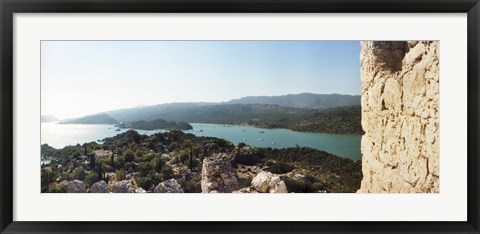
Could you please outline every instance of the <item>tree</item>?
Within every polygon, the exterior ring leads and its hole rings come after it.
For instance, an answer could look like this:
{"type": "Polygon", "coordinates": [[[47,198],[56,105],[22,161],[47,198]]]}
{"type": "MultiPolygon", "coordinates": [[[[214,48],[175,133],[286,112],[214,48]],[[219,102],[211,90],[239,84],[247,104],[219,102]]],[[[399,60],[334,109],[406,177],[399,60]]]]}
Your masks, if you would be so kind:
{"type": "Polygon", "coordinates": [[[102,166],[101,162],[98,162],[99,166],[98,164],[98,169],[97,174],[98,174],[97,176],[99,181],[102,180],[103,180],[102,167],[102,166]]]}
{"type": "Polygon", "coordinates": [[[135,156],[133,152],[130,150],[129,150],[125,153],[124,158],[126,162],[131,162],[135,160],[135,156]]]}
{"type": "Polygon", "coordinates": [[[114,157],[114,153],[112,153],[111,158],[111,165],[114,170],[115,168],[115,162],[114,157]]]}
{"type": "Polygon", "coordinates": [[[95,156],[94,154],[90,154],[90,166],[91,170],[94,170],[95,168],[96,163],[95,160],[95,156]]]}
{"type": "Polygon", "coordinates": [[[192,170],[193,168],[193,145],[191,145],[190,155],[189,160],[189,169],[192,170]]]}

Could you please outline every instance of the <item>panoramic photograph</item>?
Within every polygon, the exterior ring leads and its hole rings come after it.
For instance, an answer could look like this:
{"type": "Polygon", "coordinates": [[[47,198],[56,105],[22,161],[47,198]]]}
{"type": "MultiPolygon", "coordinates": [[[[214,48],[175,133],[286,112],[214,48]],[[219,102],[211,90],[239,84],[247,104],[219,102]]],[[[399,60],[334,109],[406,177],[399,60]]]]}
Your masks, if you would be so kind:
{"type": "Polygon", "coordinates": [[[41,144],[40,149],[41,193],[439,193],[439,123],[438,119],[439,65],[437,41],[41,41],[41,144]]]}

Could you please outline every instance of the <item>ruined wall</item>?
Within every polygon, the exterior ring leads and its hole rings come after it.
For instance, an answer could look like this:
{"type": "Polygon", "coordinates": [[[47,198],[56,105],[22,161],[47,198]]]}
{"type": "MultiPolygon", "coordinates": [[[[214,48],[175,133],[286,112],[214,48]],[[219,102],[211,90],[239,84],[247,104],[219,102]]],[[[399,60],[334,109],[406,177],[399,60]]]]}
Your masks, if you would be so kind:
{"type": "Polygon", "coordinates": [[[439,192],[439,186],[439,43],[430,41],[408,42],[395,42],[363,41],[361,45],[362,117],[362,126],[365,132],[361,142],[363,178],[359,192],[439,192]]]}

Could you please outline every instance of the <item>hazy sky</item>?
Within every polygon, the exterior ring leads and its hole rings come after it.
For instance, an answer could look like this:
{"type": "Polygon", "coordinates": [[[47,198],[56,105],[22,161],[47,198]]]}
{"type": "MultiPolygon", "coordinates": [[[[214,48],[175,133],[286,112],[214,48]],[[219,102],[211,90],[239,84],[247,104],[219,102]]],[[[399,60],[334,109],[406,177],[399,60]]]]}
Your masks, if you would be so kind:
{"type": "Polygon", "coordinates": [[[361,90],[359,57],[360,47],[359,41],[169,41],[42,41],[41,46],[41,61],[42,115],[50,114],[60,118],[68,118],[128,107],[175,102],[218,102],[248,96],[297,94],[305,92],[325,94],[335,93],[360,95],[361,90]]]}

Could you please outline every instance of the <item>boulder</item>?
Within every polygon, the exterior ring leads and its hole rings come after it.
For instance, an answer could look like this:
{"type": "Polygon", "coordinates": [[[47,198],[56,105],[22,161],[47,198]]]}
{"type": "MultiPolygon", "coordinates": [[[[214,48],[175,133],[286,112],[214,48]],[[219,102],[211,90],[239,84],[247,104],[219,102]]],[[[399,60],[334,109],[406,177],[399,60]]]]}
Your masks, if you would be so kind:
{"type": "Polygon", "coordinates": [[[85,193],[86,191],[85,185],[82,181],[78,180],[74,180],[70,182],[69,181],[67,188],[67,192],[70,193],[85,193]]]}
{"type": "Polygon", "coordinates": [[[146,193],[146,191],[142,188],[140,187],[134,190],[136,191],[133,192],[138,193],[146,193]]]}
{"type": "Polygon", "coordinates": [[[108,186],[106,182],[102,180],[96,183],[91,186],[90,191],[92,193],[107,193],[108,191],[108,186]]]}
{"type": "Polygon", "coordinates": [[[202,193],[208,193],[214,190],[221,193],[230,193],[238,189],[238,180],[236,176],[236,171],[231,165],[232,155],[225,153],[219,153],[204,159],[203,162],[201,176],[201,185],[202,193]]]}
{"type": "Polygon", "coordinates": [[[134,191],[134,190],[131,186],[130,182],[123,180],[124,181],[117,182],[113,184],[112,188],[112,192],[115,193],[133,193],[134,191]]]}
{"type": "Polygon", "coordinates": [[[235,152],[231,161],[231,166],[236,167],[238,163],[243,165],[252,166],[257,164],[261,161],[262,157],[261,156],[257,151],[257,150],[249,146],[244,146],[240,148],[237,148],[235,152]]]}
{"type": "Polygon", "coordinates": [[[184,191],[179,183],[174,179],[169,179],[157,185],[154,190],[154,193],[184,193],[184,191]]]}
{"type": "Polygon", "coordinates": [[[255,177],[253,179],[251,184],[253,189],[254,189],[259,192],[264,193],[287,193],[288,191],[284,182],[278,175],[273,174],[269,172],[262,171],[255,177]]]}

